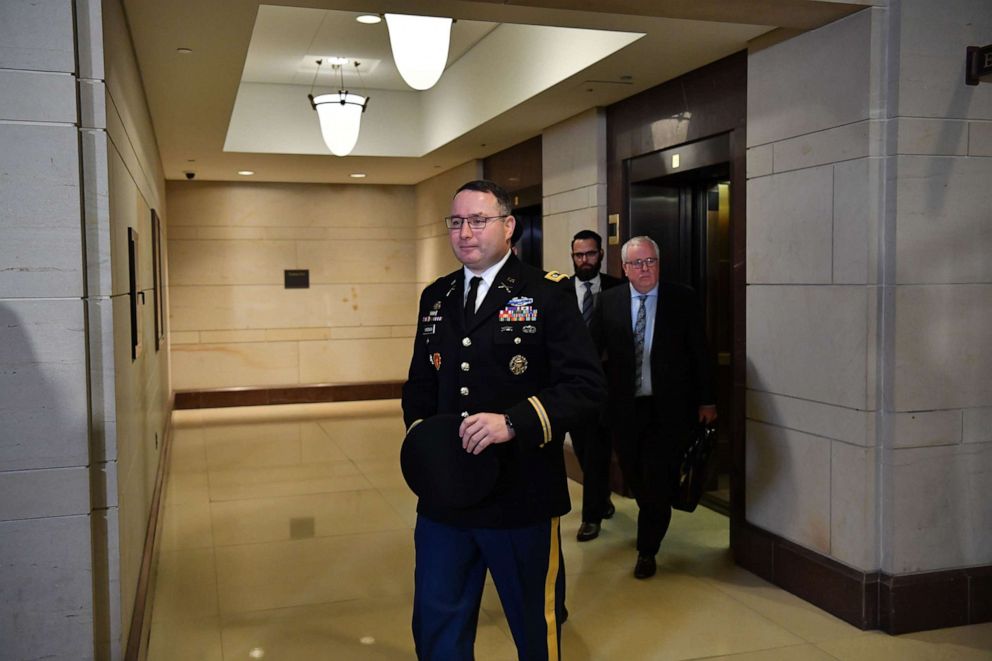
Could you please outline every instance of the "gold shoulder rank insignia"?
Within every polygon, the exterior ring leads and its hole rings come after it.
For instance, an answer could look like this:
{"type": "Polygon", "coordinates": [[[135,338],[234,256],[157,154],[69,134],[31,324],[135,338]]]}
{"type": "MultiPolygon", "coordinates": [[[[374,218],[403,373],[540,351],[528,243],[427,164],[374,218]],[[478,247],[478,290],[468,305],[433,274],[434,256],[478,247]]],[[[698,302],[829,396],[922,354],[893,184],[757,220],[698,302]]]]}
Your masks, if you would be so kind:
{"type": "Polygon", "coordinates": [[[560,282],[564,279],[568,277],[567,274],[564,274],[557,271],[551,271],[545,274],[545,278],[552,281],[556,282],[560,282]]]}

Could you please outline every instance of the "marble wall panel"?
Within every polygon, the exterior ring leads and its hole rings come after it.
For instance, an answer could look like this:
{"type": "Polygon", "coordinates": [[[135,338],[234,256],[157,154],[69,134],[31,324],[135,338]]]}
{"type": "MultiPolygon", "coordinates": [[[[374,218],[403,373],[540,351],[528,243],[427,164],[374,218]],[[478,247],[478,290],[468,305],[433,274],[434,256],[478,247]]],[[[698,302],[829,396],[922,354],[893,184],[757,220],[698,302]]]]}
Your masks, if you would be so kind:
{"type": "Polygon", "coordinates": [[[755,146],[868,119],[868,96],[870,69],[870,11],[863,11],[773,46],[750,54],[748,60],[748,147],[755,146]],[[823,67],[822,62],[829,62],[831,66],[823,67]]]}
{"type": "Polygon", "coordinates": [[[751,421],[746,426],[746,504],[747,520],[754,525],[821,553],[829,554],[831,547],[831,441],[799,432],[751,421]]]}
{"type": "Polygon", "coordinates": [[[0,302],[0,391],[0,412],[4,421],[0,433],[0,470],[13,470],[87,465],[88,461],[88,436],[86,352],[82,303],[77,300],[8,300],[0,302]]]}
{"type": "Polygon", "coordinates": [[[87,292],[89,296],[110,296],[113,292],[114,263],[112,265],[112,245],[110,199],[110,164],[106,131],[94,130],[80,130],[83,170],[83,210],[85,229],[85,257],[87,273],[87,292]]]}
{"type": "Polygon", "coordinates": [[[832,281],[837,284],[863,284],[876,282],[877,256],[877,230],[878,206],[876,202],[881,163],[878,159],[859,159],[834,165],[833,206],[833,254],[832,281]]]}
{"type": "Polygon", "coordinates": [[[594,108],[546,129],[542,134],[542,192],[545,197],[606,182],[605,158],[606,142],[606,116],[604,110],[594,108]]]}
{"type": "Polygon", "coordinates": [[[746,418],[753,420],[829,438],[864,447],[875,443],[875,412],[847,408],[820,403],[804,399],[750,390],[746,393],[746,418]]]}
{"type": "Polygon", "coordinates": [[[900,115],[911,117],[945,117],[979,119],[992,119],[992,85],[967,86],[963,84],[964,51],[967,46],[987,44],[989,35],[987,26],[992,25],[992,4],[981,0],[951,0],[935,3],[924,0],[905,0],[899,4],[899,50],[894,54],[898,62],[898,89],[897,106],[900,115]]]}
{"type": "Polygon", "coordinates": [[[968,139],[968,155],[973,156],[992,156],[992,122],[969,122],[968,139]]]}
{"type": "Polygon", "coordinates": [[[549,216],[545,215],[543,219],[543,245],[545,270],[556,270],[570,275],[574,270],[571,254],[571,238],[579,231],[586,229],[597,231],[604,239],[604,251],[606,247],[606,204],[598,207],[590,207],[549,216]]]}
{"type": "Polygon", "coordinates": [[[331,331],[328,339],[351,339],[374,338],[383,338],[394,337],[390,326],[373,326],[369,327],[363,326],[361,327],[345,327],[329,329],[331,331]]]}
{"type": "MultiPolygon", "coordinates": [[[[221,344],[247,342],[263,342],[267,340],[266,331],[261,329],[255,330],[213,331],[201,331],[199,334],[199,341],[205,344],[221,344]]],[[[284,340],[294,340],[299,338],[288,338],[281,338],[284,340]]]]}
{"type": "Polygon", "coordinates": [[[957,444],[962,441],[963,416],[960,410],[948,411],[925,411],[901,412],[893,414],[893,433],[892,446],[899,448],[957,444]]]}
{"type": "MultiPolygon", "coordinates": [[[[110,285],[110,291],[101,290],[100,295],[121,295],[129,293],[128,228],[135,228],[139,235],[139,241],[146,242],[151,238],[143,217],[139,217],[138,193],[131,178],[130,171],[117,148],[108,141],[107,160],[109,178],[107,203],[109,218],[106,225],[99,224],[93,229],[99,241],[100,258],[104,260],[107,249],[103,242],[109,242],[109,247],[110,285]]],[[[105,289],[105,273],[101,268],[101,287],[105,289]]],[[[139,288],[142,286],[139,273],[139,288]]]]}
{"type": "Polygon", "coordinates": [[[988,185],[992,162],[982,158],[958,158],[903,156],[898,158],[896,256],[896,277],[899,284],[936,283],[992,283],[992,226],[989,220],[989,211],[992,207],[992,186],[988,185]]]}
{"type": "Polygon", "coordinates": [[[878,567],[878,527],[876,465],[877,451],[872,448],[858,447],[835,441],[831,444],[830,467],[830,485],[831,557],[845,564],[864,571],[875,571],[878,567]]]}
{"type": "Polygon", "coordinates": [[[411,186],[323,185],[282,183],[200,182],[168,182],[170,226],[288,227],[371,228],[408,228],[414,225],[415,194],[411,186]]]}
{"type": "Polygon", "coordinates": [[[170,325],[173,331],[316,328],[370,325],[376,326],[409,323],[416,318],[417,293],[415,284],[367,284],[363,285],[323,285],[304,290],[286,290],[281,287],[262,286],[214,287],[171,287],[170,325]]]}
{"type": "Polygon", "coordinates": [[[338,340],[323,342],[300,342],[300,378],[302,383],[350,383],[370,381],[406,380],[413,344],[409,338],[338,340]]]}
{"type": "Polygon", "coordinates": [[[895,332],[894,405],[897,411],[920,411],[990,406],[992,402],[992,350],[988,341],[992,334],[992,285],[898,286],[895,295],[896,324],[895,332]]]}
{"type": "Polygon", "coordinates": [[[239,386],[262,386],[299,384],[300,371],[298,343],[293,342],[258,343],[178,345],[172,348],[172,360],[174,367],[173,387],[177,390],[213,388],[239,386]]]}
{"type": "Polygon", "coordinates": [[[773,173],[774,163],[774,144],[769,144],[747,149],[746,171],[746,175],[749,179],[767,175],[773,173]]]}
{"type": "Polygon", "coordinates": [[[896,153],[903,155],[936,155],[959,156],[967,155],[969,138],[968,122],[959,120],[938,119],[911,117],[902,117],[897,119],[897,132],[896,153]]]}
{"type": "Polygon", "coordinates": [[[5,607],[0,613],[0,638],[3,642],[3,657],[13,659],[83,659],[93,643],[93,621],[90,516],[65,516],[50,518],[0,522],[0,563],[5,568],[0,574],[0,592],[5,607]]]}
{"type": "Polygon", "coordinates": [[[297,242],[297,249],[299,268],[310,268],[311,284],[342,283],[409,283],[415,278],[417,256],[411,249],[409,241],[396,240],[358,241],[333,240],[297,242]]]}
{"type": "Polygon", "coordinates": [[[89,470],[85,467],[80,467],[37,470],[0,471],[0,521],[89,514],[90,510],[89,487],[89,470]]]}
{"type": "Polygon", "coordinates": [[[593,184],[548,196],[543,196],[542,211],[545,216],[604,205],[606,198],[606,184],[598,184],[593,184]]]}
{"type": "Polygon", "coordinates": [[[790,283],[825,284],[831,282],[833,263],[832,249],[833,215],[833,166],[815,168],[768,176],[749,181],[747,189],[748,222],[747,235],[747,283],[790,283]]]}
{"type": "Polygon", "coordinates": [[[220,240],[178,241],[172,238],[169,242],[170,282],[174,285],[282,285],[284,280],[284,269],[312,268],[308,260],[298,257],[298,248],[302,245],[294,241],[268,241],[220,240]]]}
{"type": "Polygon", "coordinates": [[[752,286],[748,288],[747,343],[747,387],[754,390],[779,394],[860,410],[866,409],[869,299],[866,288],[853,286],[804,287],[800,286],[752,286]]]}
{"type": "Polygon", "coordinates": [[[94,79],[101,80],[105,77],[103,40],[103,8],[101,0],[76,0],[75,9],[77,43],[76,48],[78,67],[78,74],[81,79],[94,79]]]}
{"type": "Polygon", "coordinates": [[[122,616],[122,601],[120,575],[118,508],[95,511],[91,516],[93,544],[93,562],[94,584],[108,587],[106,591],[101,590],[95,591],[94,600],[96,641],[97,649],[96,658],[117,661],[123,656],[122,631],[127,625],[122,616]]]}
{"type": "Polygon", "coordinates": [[[4,202],[4,221],[0,226],[0,264],[16,266],[0,270],[0,298],[25,297],[81,297],[83,290],[83,255],[81,231],[79,153],[76,132],[73,126],[60,126],[0,123],[0,173],[0,197],[4,202]]]}
{"type": "Polygon", "coordinates": [[[8,70],[0,68],[0,89],[4,89],[4,94],[0,96],[0,120],[12,120],[61,123],[76,123],[76,80],[70,74],[8,70]]]}
{"type": "Polygon", "coordinates": [[[117,104],[108,89],[106,96],[107,129],[108,140],[125,166],[131,180],[130,185],[136,192],[137,197],[142,198],[147,206],[162,210],[164,197],[161,193],[162,184],[159,161],[157,155],[150,157],[146,146],[141,144],[139,136],[130,134],[127,130],[133,126],[126,123],[132,118],[121,115],[128,115],[128,109],[117,104]]]}
{"type": "Polygon", "coordinates": [[[772,145],[774,153],[773,161],[775,172],[783,172],[866,157],[869,153],[869,122],[865,120],[837,127],[830,128],[777,142],[772,145]]]}
{"type": "Polygon", "coordinates": [[[968,443],[988,443],[992,442],[992,407],[981,407],[983,408],[965,409],[963,412],[963,442],[968,443]]]}
{"type": "Polygon", "coordinates": [[[71,73],[75,71],[73,8],[72,0],[52,0],[45,2],[34,0],[6,0],[0,4],[0,68],[71,73]]]}
{"type": "Polygon", "coordinates": [[[964,445],[893,450],[888,459],[886,496],[888,551],[881,568],[888,573],[900,574],[992,564],[992,537],[987,533],[992,527],[992,500],[988,496],[992,486],[992,444],[964,445]]]}

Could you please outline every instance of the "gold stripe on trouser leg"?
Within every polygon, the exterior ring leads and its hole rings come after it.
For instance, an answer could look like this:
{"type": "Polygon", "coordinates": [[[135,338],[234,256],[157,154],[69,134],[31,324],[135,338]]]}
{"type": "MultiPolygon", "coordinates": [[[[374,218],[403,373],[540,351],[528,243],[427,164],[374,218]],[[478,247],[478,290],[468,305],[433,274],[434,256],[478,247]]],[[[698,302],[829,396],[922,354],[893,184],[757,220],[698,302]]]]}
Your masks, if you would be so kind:
{"type": "Polygon", "coordinates": [[[556,610],[556,583],[559,571],[560,552],[559,547],[559,517],[551,518],[550,534],[551,534],[548,569],[545,588],[545,615],[547,626],[548,661],[558,661],[558,632],[556,610]]]}

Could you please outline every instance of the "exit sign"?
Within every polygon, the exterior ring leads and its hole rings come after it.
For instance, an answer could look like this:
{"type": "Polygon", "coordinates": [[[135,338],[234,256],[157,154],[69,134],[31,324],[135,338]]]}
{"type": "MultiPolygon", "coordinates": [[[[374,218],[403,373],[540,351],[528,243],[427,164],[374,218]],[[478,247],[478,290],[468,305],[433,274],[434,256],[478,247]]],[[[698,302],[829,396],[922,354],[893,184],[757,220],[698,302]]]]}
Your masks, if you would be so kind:
{"type": "Polygon", "coordinates": [[[967,47],[966,52],[966,85],[977,85],[981,82],[992,82],[992,44],[984,47],[967,47]]]}

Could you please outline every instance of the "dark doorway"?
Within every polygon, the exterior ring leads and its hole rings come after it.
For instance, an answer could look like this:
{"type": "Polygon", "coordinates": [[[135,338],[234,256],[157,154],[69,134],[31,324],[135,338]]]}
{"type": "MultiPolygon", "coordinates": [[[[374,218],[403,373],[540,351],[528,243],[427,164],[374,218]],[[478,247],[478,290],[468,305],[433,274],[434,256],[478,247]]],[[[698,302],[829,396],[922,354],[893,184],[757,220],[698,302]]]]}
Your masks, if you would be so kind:
{"type": "Polygon", "coordinates": [[[731,434],[732,398],[733,387],[730,356],[732,348],[731,233],[731,203],[729,134],[628,160],[629,210],[629,236],[646,235],[654,239],[660,246],[660,276],[662,280],[691,286],[697,293],[711,350],[716,355],[717,369],[718,444],[713,461],[713,474],[703,498],[704,505],[728,514],[730,510],[730,477],[732,470],[731,434]]]}
{"type": "Polygon", "coordinates": [[[542,214],[541,204],[536,204],[523,207],[515,208],[512,213],[516,220],[516,227],[512,238],[514,250],[519,258],[524,262],[539,268],[543,268],[543,247],[542,214]]]}

